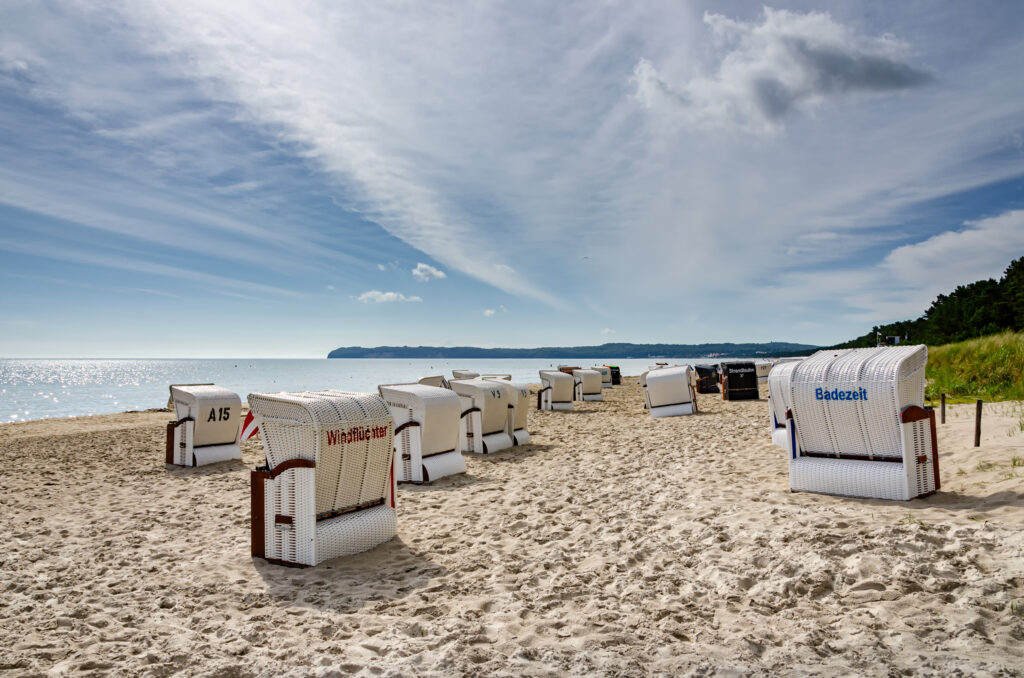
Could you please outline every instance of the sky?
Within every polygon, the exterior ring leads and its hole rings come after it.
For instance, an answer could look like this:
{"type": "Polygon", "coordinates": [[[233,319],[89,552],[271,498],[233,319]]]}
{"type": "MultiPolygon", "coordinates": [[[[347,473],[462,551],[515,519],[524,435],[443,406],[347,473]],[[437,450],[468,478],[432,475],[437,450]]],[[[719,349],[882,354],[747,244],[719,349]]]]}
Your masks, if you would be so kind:
{"type": "Polygon", "coordinates": [[[1024,246],[1024,4],[1001,2],[643,2],[369,2],[154,0],[63,2],[8,0],[0,8],[0,357],[321,357],[337,346],[416,345],[521,347],[636,342],[788,341],[828,345],[866,333],[875,324],[920,316],[936,295],[981,278],[998,277],[1024,246]]]}

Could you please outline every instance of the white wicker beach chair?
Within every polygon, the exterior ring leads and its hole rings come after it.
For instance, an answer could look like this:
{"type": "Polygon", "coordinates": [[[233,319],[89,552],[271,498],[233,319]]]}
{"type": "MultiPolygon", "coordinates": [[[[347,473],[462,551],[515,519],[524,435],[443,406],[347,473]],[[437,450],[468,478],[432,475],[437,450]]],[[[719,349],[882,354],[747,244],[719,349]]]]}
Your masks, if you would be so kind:
{"type": "Polygon", "coordinates": [[[473,379],[455,379],[450,382],[452,390],[459,395],[462,409],[459,430],[460,447],[462,451],[482,454],[495,452],[513,446],[513,440],[508,430],[508,419],[509,409],[512,405],[510,395],[504,388],[493,381],[477,378],[473,379]]]}
{"type": "Polygon", "coordinates": [[[472,379],[480,377],[480,374],[476,372],[468,370],[456,370],[452,369],[453,379],[472,379]]]}
{"type": "Polygon", "coordinates": [[[599,372],[601,376],[602,386],[604,388],[612,388],[612,374],[610,366],[592,366],[591,369],[599,372]]]}
{"type": "Polygon", "coordinates": [[[378,386],[379,393],[387,404],[395,423],[396,477],[397,482],[423,483],[466,471],[466,463],[459,449],[459,434],[461,407],[460,397],[447,388],[418,384],[392,384],[378,386]]]}
{"type": "Polygon", "coordinates": [[[258,420],[267,460],[266,466],[252,472],[252,554],[275,563],[296,566],[313,566],[325,560],[365,551],[393,538],[397,533],[395,506],[394,425],[387,403],[377,395],[328,391],[248,395],[250,408],[258,420]]]}
{"type": "Polygon", "coordinates": [[[647,370],[641,373],[639,377],[639,384],[642,390],[642,394],[644,399],[644,409],[650,409],[650,401],[647,392],[647,379],[650,373],[652,372],[670,367],[667,363],[657,363],[657,364],[649,366],[647,370]]]}
{"type": "Polygon", "coordinates": [[[646,387],[644,391],[646,402],[649,407],[652,418],[659,418],[695,414],[697,410],[696,400],[691,378],[691,369],[687,366],[678,366],[651,371],[646,374],[646,387]]]}
{"type": "Polygon", "coordinates": [[[759,383],[763,383],[767,382],[773,364],[769,361],[755,361],[755,372],[759,383]]]}
{"type": "Polygon", "coordinates": [[[227,389],[210,384],[175,384],[170,386],[169,406],[173,409],[177,418],[167,424],[165,455],[165,463],[186,466],[199,466],[229,460],[242,459],[238,440],[242,409],[239,395],[227,389]]]}
{"type": "Polygon", "coordinates": [[[578,369],[573,371],[574,385],[574,399],[584,401],[603,401],[602,382],[600,372],[590,369],[578,369]]]}
{"type": "Polygon", "coordinates": [[[784,362],[775,365],[769,374],[768,381],[769,393],[768,398],[769,426],[773,443],[777,446],[787,450],[789,446],[786,424],[787,417],[786,413],[791,408],[790,391],[792,371],[800,363],[796,362],[784,362]]]}
{"type": "Polygon", "coordinates": [[[538,392],[538,410],[560,410],[564,411],[573,410],[574,385],[575,381],[572,375],[561,371],[541,370],[539,374],[541,382],[541,388],[538,392]]]}
{"type": "Polygon", "coordinates": [[[895,347],[819,352],[794,366],[790,376],[790,407],[786,421],[790,463],[790,482],[792,490],[881,499],[907,500],[932,493],[940,487],[934,411],[923,406],[927,350],[925,346],[899,346],[895,347]]]}
{"type": "Polygon", "coordinates": [[[420,378],[417,383],[428,386],[444,388],[448,388],[447,381],[443,375],[437,375],[435,376],[431,376],[420,378]]]}
{"type": "Polygon", "coordinates": [[[527,385],[513,382],[502,377],[486,377],[487,381],[492,381],[505,389],[508,395],[510,404],[508,411],[508,423],[507,430],[515,445],[524,445],[529,443],[530,435],[527,429],[527,413],[529,409],[529,389],[527,385]]]}

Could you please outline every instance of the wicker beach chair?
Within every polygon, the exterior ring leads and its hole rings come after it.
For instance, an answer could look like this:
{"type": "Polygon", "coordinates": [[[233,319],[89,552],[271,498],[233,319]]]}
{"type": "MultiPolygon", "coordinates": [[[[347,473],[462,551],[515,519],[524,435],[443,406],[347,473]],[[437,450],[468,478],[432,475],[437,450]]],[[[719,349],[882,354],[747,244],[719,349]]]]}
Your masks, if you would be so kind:
{"type": "Polygon", "coordinates": [[[592,366],[591,369],[599,372],[601,376],[602,388],[612,388],[612,378],[611,369],[607,366],[601,366],[592,366]]]}
{"type": "Polygon", "coordinates": [[[650,373],[658,370],[665,369],[670,366],[666,363],[657,363],[654,365],[648,366],[647,370],[641,373],[639,377],[639,384],[642,390],[642,394],[644,399],[644,409],[650,409],[650,401],[647,392],[647,380],[650,373]]]}
{"type": "Polygon", "coordinates": [[[573,409],[574,384],[575,380],[571,375],[561,371],[541,370],[539,374],[541,382],[541,388],[538,392],[538,410],[558,410],[567,411],[573,409]]]}
{"type": "Polygon", "coordinates": [[[644,391],[646,404],[650,411],[652,418],[659,418],[695,414],[697,410],[696,398],[692,384],[691,369],[687,366],[677,366],[650,371],[646,375],[646,387],[644,391]]]}
{"type": "Polygon", "coordinates": [[[758,380],[756,367],[753,362],[729,362],[720,364],[721,382],[723,400],[759,400],[758,380]]]}
{"type": "Polygon", "coordinates": [[[611,373],[611,382],[613,386],[621,385],[621,372],[619,366],[613,365],[607,365],[604,367],[608,367],[611,373]]]}
{"type": "Polygon", "coordinates": [[[767,382],[769,374],[772,368],[772,362],[768,361],[755,361],[755,371],[759,383],[763,383],[767,382]]]}
{"type": "Polygon", "coordinates": [[[452,369],[453,379],[472,379],[480,377],[480,374],[474,371],[466,370],[456,370],[452,369]]]}
{"type": "Polygon", "coordinates": [[[571,375],[576,370],[581,369],[581,366],[558,365],[558,371],[571,375]]]}
{"type": "Polygon", "coordinates": [[[230,390],[210,384],[174,384],[169,387],[170,392],[169,405],[174,411],[177,420],[167,423],[165,454],[165,463],[186,466],[199,466],[229,460],[241,459],[239,436],[242,409],[240,396],[230,390]]]}
{"type": "Polygon", "coordinates": [[[387,404],[395,424],[396,482],[423,483],[466,471],[465,461],[459,449],[459,433],[461,408],[460,397],[451,390],[442,387],[419,384],[392,384],[379,386],[378,391],[387,404]]]}
{"type": "Polygon", "coordinates": [[[513,446],[513,440],[508,430],[508,421],[509,409],[512,405],[510,394],[501,386],[493,381],[480,378],[472,379],[455,379],[450,382],[451,389],[459,396],[462,409],[459,428],[460,447],[462,451],[481,454],[492,453],[513,446]]]}
{"type": "Polygon", "coordinates": [[[719,393],[719,370],[717,366],[711,365],[696,365],[694,368],[697,382],[696,387],[697,393],[707,394],[710,393],[719,393]]]}
{"type": "Polygon", "coordinates": [[[266,455],[266,466],[252,471],[252,555],[272,562],[295,566],[312,566],[326,560],[365,551],[393,538],[397,533],[395,506],[394,423],[386,402],[377,395],[331,391],[249,394],[250,409],[257,417],[266,455]]]}
{"type": "Polygon", "coordinates": [[[448,383],[446,378],[442,375],[434,375],[436,376],[431,376],[420,378],[417,383],[423,385],[444,388],[448,388],[448,383]]]}
{"type": "Polygon", "coordinates": [[[923,405],[927,351],[924,345],[838,351],[821,351],[794,366],[790,375],[790,406],[786,422],[789,453],[791,490],[871,498],[905,500],[930,494],[940,488],[939,469],[934,411],[923,405]]]}
{"type": "Polygon", "coordinates": [[[515,445],[524,445],[529,443],[530,435],[527,429],[527,413],[529,409],[529,389],[527,385],[513,382],[503,377],[486,377],[486,379],[495,383],[507,391],[510,404],[508,411],[508,425],[507,430],[515,445]]]}
{"type": "Polygon", "coordinates": [[[785,362],[774,365],[769,375],[768,380],[769,393],[768,398],[769,426],[773,443],[777,446],[787,450],[789,446],[786,424],[787,411],[791,409],[791,380],[793,369],[800,363],[796,362],[785,362]]]}
{"type": "Polygon", "coordinates": [[[574,381],[574,399],[582,401],[603,401],[603,389],[601,373],[599,371],[591,369],[575,369],[572,374],[574,381]]]}

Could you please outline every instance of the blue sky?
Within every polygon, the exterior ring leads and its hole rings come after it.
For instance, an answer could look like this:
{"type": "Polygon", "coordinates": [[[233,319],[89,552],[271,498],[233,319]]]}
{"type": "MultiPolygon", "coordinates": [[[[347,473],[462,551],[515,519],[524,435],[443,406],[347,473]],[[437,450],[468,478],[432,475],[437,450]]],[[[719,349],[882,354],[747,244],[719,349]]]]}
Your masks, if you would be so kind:
{"type": "Polygon", "coordinates": [[[997,277],[1024,246],[1024,5],[1001,2],[727,3],[633,2],[488,3],[172,2],[139,1],[78,3],[7,2],[0,18],[0,357],[320,357],[336,346],[392,344],[523,346],[632,342],[791,341],[828,344],[861,334],[877,323],[918,316],[936,294],[982,277],[997,277]]]}

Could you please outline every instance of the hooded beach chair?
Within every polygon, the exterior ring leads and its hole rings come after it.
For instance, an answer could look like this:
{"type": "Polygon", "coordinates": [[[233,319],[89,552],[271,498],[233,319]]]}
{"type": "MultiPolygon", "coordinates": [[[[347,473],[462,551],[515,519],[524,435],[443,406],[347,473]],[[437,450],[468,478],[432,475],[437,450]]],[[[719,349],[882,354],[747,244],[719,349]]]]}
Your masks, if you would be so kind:
{"type": "Polygon", "coordinates": [[[459,432],[460,447],[462,451],[483,454],[495,452],[513,446],[513,440],[508,430],[508,421],[509,409],[512,405],[510,394],[500,385],[494,381],[477,378],[472,379],[455,379],[450,382],[451,389],[460,397],[461,413],[459,432]]]}
{"type": "Polygon", "coordinates": [[[576,369],[571,373],[575,381],[574,399],[584,401],[603,401],[601,372],[591,369],[576,369]]]}
{"type": "Polygon", "coordinates": [[[252,554],[274,563],[297,566],[313,566],[325,560],[365,551],[393,538],[397,533],[395,506],[394,433],[393,418],[385,401],[379,395],[330,391],[288,393],[253,393],[248,396],[249,406],[257,419],[266,454],[266,465],[252,472],[252,554]]]}
{"type": "Polygon", "coordinates": [[[480,374],[476,372],[468,370],[456,370],[452,369],[453,379],[471,379],[480,377],[480,374]]]}
{"type": "Polygon", "coordinates": [[[612,384],[613,386],[621,384],[621,372],[619,366],[611,365],[605,365],[610,369],[611,373],[612,384]]]}
{"type": "Polygon", "coordinates": [[[695,414],[697,410],[696,400],[691,378],[691,369],[687,366],[676,366],[650,371],[646,375],[646,387],[644,391],[647,407],[649,407],[652,418],[659,418],[695,414]]]}
{"type": "Polygon", "coordinates": [[[940,488],[938,453],[934,411],[924,405],[926,346],[920,345],[819,352],[790,368],[790,405],[786,421],[789,455],[791,490],[869,498],[907,500],[932,493],[940,488]]]}
{"type": "Polygon", "coordinates": [[[768,361],[755,361],[755,370],[759,383],[763,383],[767,382],[769,374],[772,368],[772,362],[768,361]]]}
{"type": "Polygon", "coordinates": [[[575,370],[581,369],[581,366],[559,365],[558,367],[558,371],[571,375],[575,370]]]}
{"type": "Polygon", "coordinates": [[[395,424],[396,482],[423,483],[466,471],[466,464],[459,448],[460,415],[462,410],[459,395],[443,387],[418,384],[392,384],[379,386],[378,391],[387,404],[395,424]]]}
{"type": "Polygon", "coordinates": [[[165,463],[186,466],[199,466],[228,460],[241,459],[239,436],[242,409],[239,395],[227,389],[210,384],[176,384],[170,386],[169,406],[174,412],[177,419],[167,424],[165,455],[165,463]]]}
{"type": "Polygon", "coordinates": [[[768,404],[770,428],[773,444],[784,449],[788,449],[788,438],[786,426],[787,412],[791,407],[790,394],[792,371],[799,364],[796,362],[785,362],[773,366],[768,378],[768,404]]]}
{"type": "Polygon", "coordinates": [[[639,377],[639,384],[641,388],[644,401],[644,409],[650,409],[650,403],[647,392],[647,379],[650,373],[659,370],[669,367],[667,363],[657,363],[654,365],[649,366],[647,370],[641,373],[639,377]]]}
{"type": "Polygon", "coordinates": [[[727,362],[720,365],[723,400],[758,400],[759,396],[757,371],[754,362],[727,362]]]}
{"type": "Polygon", "coordinates": [[[612,381],[612,376],[610,367],[606,366],[594,366],[590,369],[600,372],[603,388],[611,388],[613,384],[612,381]]]}
{"type": "Polygon", "coordinates": [[[572,375],[561,371],[541,370],[539,374],[541,382],[541,388],[538,392],[538,410],[560,410],[564,411],[573,409],[574,386],[575,381],[572,375]]]}
{"type": "Polygon", "coordinates": [[[431,376],[420,378],[417,383],[423,385],[444,388],[448,388],[447,381],[443,375],[437,375],[435,376],[431,376]]]}
{"type": "Polygon", "coordinates": [[[529,389],[527,385],[513,382],[507,379],[503,377],[486,377],[487,381],[492,381],[505,389],[508,394],[510,405],[508,409],[508,423],[507,430],[515,445],[524,445],[529,443],[530,437],[527,427],[527,414],[530,405],[529,398],[529,389]]]}
{"type": "Polygon", "coordinates": [[[719,393],[719,371],[717,366],[711,365],[697,365],[694,367],[696,378],[696,391],[703,394],[714,393],[719,393]]]}

